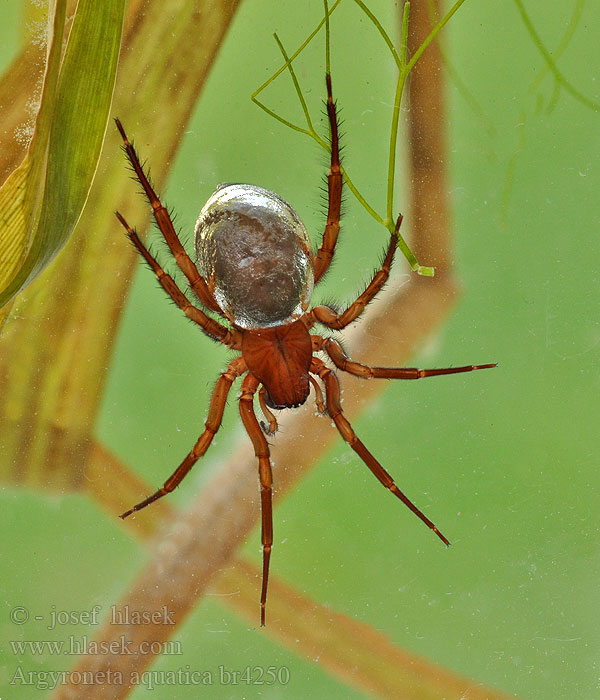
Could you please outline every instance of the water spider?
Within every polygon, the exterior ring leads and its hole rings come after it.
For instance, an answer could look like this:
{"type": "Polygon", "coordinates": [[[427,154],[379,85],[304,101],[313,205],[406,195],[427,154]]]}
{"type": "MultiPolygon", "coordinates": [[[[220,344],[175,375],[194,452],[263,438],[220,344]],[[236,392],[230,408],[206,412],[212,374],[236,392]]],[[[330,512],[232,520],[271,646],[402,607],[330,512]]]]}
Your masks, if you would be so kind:
{"type": "Polygon", "coordinates": [[[120,213],[115,213],[140,255],[154,272],[165,291],[188,318],[197,323],[207,336],[240,353],[220,376],[213,391],[205,429],[189,453],[160,489],[121,515],[124,519],[174,490],[208,448],[221,423],[228,393],[235,379],[243,377],[238,409],[258,460],[262,513],[262,544],[263,560],[260,623],[264,626],[270,558],[273,540],[272,511],[272,473],[267,436],[277,430],[277,421],[272,411],[299,406],[307,400],[312,387],[319,412],[327,412],[342,436],[380,482],[418,516],[446,545],[450,542],[395,484],[392,478],[361,441],[342,412],[338,375],[314,354],[324,352],[339,370],[364,378],[416,379],[489,368],[494,364],[433,369],[369,367],[349,359],[337,339],[309,333],[315,324],[339,331],[358,318],[389,277],[402,217],[398,218],[382,265],[364,291],[341,314],[326,306],[309,307],[312,290],[329,268],[339,234],[342,185],[338,140],[338,126],[330,76],[326,74],[327,106],[331,145],[331,158],[328,176],[328,206],[327,221],[319,249],[313,254],[307,231],[294,210],[276,194],[255,186],[238,184],[220,185],[202,209],[195,230],[196,263],[183,248],[167,211],[153,189],[120,122],[116,120],[127,157],[153,209],[155,220],[170,250],[200,305],[194,305],[162,268],[120,213]],[[255,417],[254,398],[257,392],[259,405],[268,425],[255,417]],[[223,318],[227,324],[215,320],[207,311],[223,318]]]}

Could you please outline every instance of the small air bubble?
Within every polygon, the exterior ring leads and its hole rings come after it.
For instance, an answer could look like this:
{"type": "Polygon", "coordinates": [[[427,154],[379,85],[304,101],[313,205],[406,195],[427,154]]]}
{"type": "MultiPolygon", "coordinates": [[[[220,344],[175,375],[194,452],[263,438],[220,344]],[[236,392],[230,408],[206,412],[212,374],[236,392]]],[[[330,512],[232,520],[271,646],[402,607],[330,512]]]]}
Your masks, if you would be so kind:
{"type": "Polygon", "coordinates": [[[14,133],[16,141],[24,146],[28,146],[32,139],[34,134],[34,123],[29,122],[16,128],[14,133]]]}

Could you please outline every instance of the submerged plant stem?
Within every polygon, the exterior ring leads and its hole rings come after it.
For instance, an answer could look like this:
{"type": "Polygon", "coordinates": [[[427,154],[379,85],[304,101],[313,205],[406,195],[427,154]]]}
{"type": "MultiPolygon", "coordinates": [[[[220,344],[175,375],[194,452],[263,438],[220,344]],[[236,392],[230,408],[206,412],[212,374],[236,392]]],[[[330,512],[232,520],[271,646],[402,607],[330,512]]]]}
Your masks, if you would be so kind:
{"type": "MultiPolygon", "coordinates": [[[[392,234],[395,228],[394,195],[396,184],[396,157],[400,110],[407,77],[425,50],[460,7],[465,0],[458,0],[447,14],[437,23],[407,62],[407,55],[410,3],[406,1],[403,10],[401,49],[399,55],[389,36],[379,21],[362,0],[353,1],[370,20],[384,40],[395,62],[399,72],[395,92],[390,132],[386,192],[386,209],[385,216],[380,215],[362,194],[343,166],[341,168],[345,184],[366,211],[392,234]]],[[[318,134],[314,128],[307,105],[292,64],[324,25],[325,33],[326,73],[330,74],[330,42],[329,17],[339,4],[339,0],[329,9],[327,0],[324,0],[324,17],[314,30],[297,50],[289,57],[277,35],[275,39],[284,58],[284,65],[279,69],[252,94],[251,98],[261,109],[284,125],[300,133],[307,135],[329,153],[331,145],[318,134]],[[292,122],[268,107],[257,96],[286,69],[289,71],[298,99],[306,121],[306,127],[292,122]]],[[[434,268],[421,265],[402,236],[398,237],[398,245],[413,270],[424,276],[434,276],[434,268]]]]}

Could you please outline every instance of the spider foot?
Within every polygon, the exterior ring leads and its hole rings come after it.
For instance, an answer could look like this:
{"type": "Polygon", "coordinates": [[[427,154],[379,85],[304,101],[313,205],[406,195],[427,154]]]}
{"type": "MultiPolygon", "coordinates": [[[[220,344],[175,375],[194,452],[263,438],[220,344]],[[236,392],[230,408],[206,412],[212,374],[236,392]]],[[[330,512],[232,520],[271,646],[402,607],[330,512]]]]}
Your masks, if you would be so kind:
{"type": "Polygon", "coordinates": [[[134,506],[120,515],[120,519],[125,519],[134,513],[146,507],[152,503],[166,495],[170,490],[164,487],[156,492],[152,495],[147,498],[134,506]]]}
{"type": "Polygon", "coordinates": [[[265,421],[260,421],[260,426],[265,435],[270,436],[274,435],[277,432],[278,428],[276,421],[275,421],[274,425],[267,424],[265,421]]]}

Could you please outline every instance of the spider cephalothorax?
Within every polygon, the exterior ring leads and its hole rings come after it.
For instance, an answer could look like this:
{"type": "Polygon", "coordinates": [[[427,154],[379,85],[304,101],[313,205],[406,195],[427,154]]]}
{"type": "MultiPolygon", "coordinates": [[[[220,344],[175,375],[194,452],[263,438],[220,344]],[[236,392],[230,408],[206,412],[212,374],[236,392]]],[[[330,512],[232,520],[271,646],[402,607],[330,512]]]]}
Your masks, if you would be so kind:
{"type": "Polygon", "coordinates": [[[339,155],[337,122],[330,77],[326,75],[327,107],[331,140],[331,161],[328,177],[328,215],[321,246],[313,257],[307,231],[292,207],[274,193],[252,185],[232,184],[219,186],[201,211],[196,227],[196,264],[186,253],[174,229],[171,218],[151,186],[120,122],[116,120],[127,156],[153,208],[155,219],[176,261],[202,306],[226,319],[230,325],[221,324],[192,303],[153,257],[119,212],[117,216],[132,241],[171,298],[208,336],[240,353],[217,380],[203,434],[162,488],[120,516],[125,518],[174,490],[208,447],[220,425],[229,389],[237,378],[243,376],[239,405],[241,417],[258,459],[261,490],[263,566],[260,620],[264,626],[270,556],[273,539],[272,516],[272,475],[269,447],[264,433],[271,434],[277,429],[277,420],[270,410],[299,406],[307,400],[312,386],[319,411],[328,413],[342,436],[384,486],[406,504],[446,544],[450,544],[432,522],[412,503],[356,435],[342,412],[338,376],[313,353],[324,351],[338,369],[363,377],[411,379],[490,368],[493,364],[437,369],[371,367],[349,360],[338,341],[308,332],[316,323],[340,331],[356,319],[388,280],[402,218],[398,218],[383,264],[363,293],[340,314],[325,305],[308,309],[313,286],[319,282],[330,265],[338,238],[342,184],[339,155]],[[269,424],[259,423],[254,410],[254,396],[258,391],[259,405],[269,424]],[[317,377],[324,385],[325,403],[317,377]]]}

